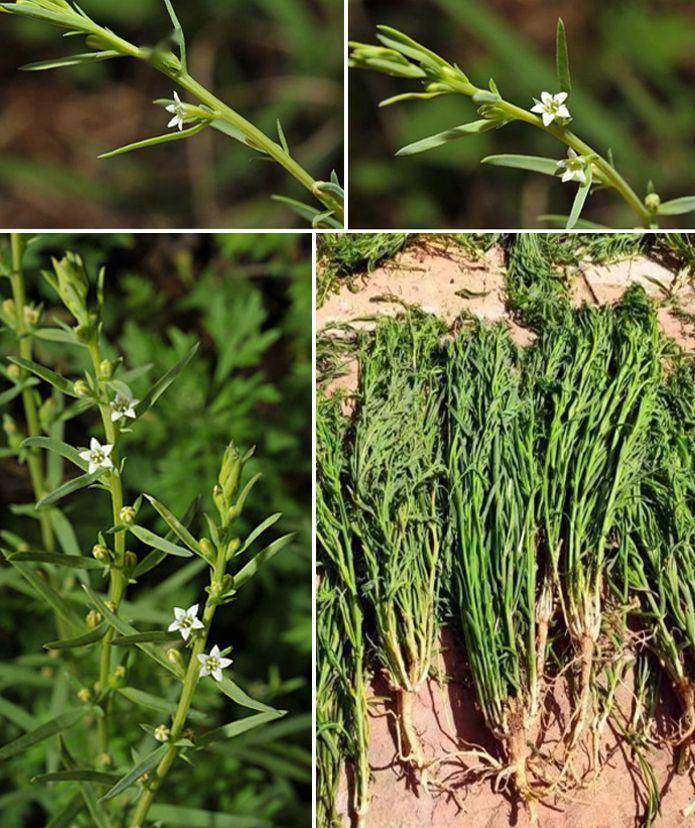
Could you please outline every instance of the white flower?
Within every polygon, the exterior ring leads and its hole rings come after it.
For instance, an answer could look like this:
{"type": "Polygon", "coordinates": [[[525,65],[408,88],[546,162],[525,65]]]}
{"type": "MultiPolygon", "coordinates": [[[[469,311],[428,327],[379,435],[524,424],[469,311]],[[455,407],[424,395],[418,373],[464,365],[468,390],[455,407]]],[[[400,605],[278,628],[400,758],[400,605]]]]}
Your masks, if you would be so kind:
{"type": "Polygon", "coordinates": [[[185,104],[180,99],[176,91],[173,91],[174,102],[165,107],[167,112],[174,114],[174,116],[167,125],[169,128],[177,126],[180,131],[183,130],[185,119],[185,104]]]}
{"type": "Polygon", "coordinates": [[[119,392],[110,404],[111,410],[111,420],[115,422],[123,418],[136,418],[135,407],[140,401],[133,398],[131,394],[126,395],[119,392]]]}
{"type": "Polygon", "coordinates": [[[113,463],[109,456],[114,446],[109,444],[102,445],[93,437],[90,442],[90,449],[83,451],[78,454],[82,459],[88,462],[88,473],[92,473],[100,468],[113,469],[113,463]]]}
{"type": "Polygon", "coordinates": [[[222,681],[222,670],[232,663],[231,659],[221,657],[219,648],[216,644],[212,649],[209,655],[199,654],[197,659],[201,662],[200,676],[203,677],[211,674],[216,681],[222,681]]]}
{"type": "Polygon", "coordinates": [[[177,607],[174,608],[174,613],[175,619],[168,628],[168,632],[176,631],[180,631],[182,638],[186,641],[193,629],[201,629],[205,626],[196,616],[200,605],[196,604],[190,607],[187,611],[177,607]]]}
{"type": "Polygon", "coordinates": [[[557,162],[558,170],[564,170],[562,177],[562,182],[576,181],[586,186],[587,181],[587,173],[590,161],[583,156],[577,154],[573,149],[568,148],[567,159],[561,160],[557,162]]]}
{"type": "Polygon", "coordinates": [[[549,126],[556,119],[570,119],[571,115],[567,107],[564,103],[568,96],[567,92],[562,92],[555,95],[550,94],[544,90],[541,94],[541,100],[534,98],[535,104],[530,111],[541,115],[544,126],[549,126]]]}

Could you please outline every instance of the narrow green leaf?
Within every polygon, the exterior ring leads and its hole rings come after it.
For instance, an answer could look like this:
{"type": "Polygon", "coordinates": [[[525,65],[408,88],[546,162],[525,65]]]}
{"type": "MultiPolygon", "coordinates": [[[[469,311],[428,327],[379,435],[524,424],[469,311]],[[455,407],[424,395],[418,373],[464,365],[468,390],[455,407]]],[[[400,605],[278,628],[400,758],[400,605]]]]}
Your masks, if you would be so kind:
{"type": "Polygon", "coordinates": [[[486,163],[495,166],[507,167],[528,170],[554,176],[558,169],[556,160],[550,158],[513,154],[492,155],[482,159],[481,163],[486,163]]]}
{"type": "Polygon", "coordinates": [[[172,37],[174,41],[179,47],[181,64],[182,71],[187,71],[187,64],[186,45],[184,33],[174,9],[171,0],[164,0],[168,12],[173,25],[173,33],[172,37]]]}
{"type": "Polygon", "coordinates": [[[137,763],[110,789],[100,798],[100,801],[107,801],[117,796],[133,784],[145,773],[155,767],[168,749],[168,745],[164,744],[157,748],[137,763]]]}
{"type": "Polygon", "coordinates": [[[695,211],[695,196],[687,196],[664,202],[659,206],[658,213],[662,215],[679,215],[695,211]]]}
{"type": "Polygon", "coordinates": [[[114,637],[110,643],[113,646],[132,646],[146,642],[156,642],[175,641],[180,637],[179,633],[162,630],[136,633],[131,635],[114,637]]]}
{"type": "Polygon", "coordinates": [[[4,718],[11,722],[24,731],[30,731],[35,729],[38,725],[34,716],[18,705],[0,696],[0,717],[4,718]]]}
{"type": "MultiPolygon", "coordinates": [[[[118,693],[133,703],[146,708],[152,709],[166,715],[175,713],[179,703],[164,699],[133,687],[124,687],[116,689],[118,693]]],[[[187,717],[193,721],[204,722],[208,720],[208,716],[201,712],[191,708],[187,717]]]]}
{"type": "Polygon", "coordinates": [[[24,752],[35,745],[59,733],[72,727],[89,713],[95,713],[95,707],[86,705],[68,711],[49,721],[0,748],[0,760],[7,759],[24,752]]]}
{"type": "Polygon", "coordinates": [[[50,384],[66,395],[73,397],[79,396],[74,391],[73,383],[52,370],[30,360],[15,356],[9,356],[8,360],[29,371],[50,384]]]}
{"type": "Polygon", "coordinates": [[[483,119],[462,125],[417,141],[406,146],[396,152],[396,156],[407,156],[416,154],[430,150],[443,145],[449,142],[461,139],[471,135],[480,134],[500,127],[500,122],[487,119],[483,119]]]}
{"type": "Polygon", "coordinates": [[[234,577],[234,589],[236,590],[243,586],[248,580],[256,574],[260,566],[272,558],[294,538],[296,533],[288,533],[274,541],[252,557],[249,561],[234,577]]]}
{"type": "Polygon", "coordinates": [[[61,328],[41,328],[32,332],[32,337],[45,341],[58,342],[64,344],[77,345],[82,347],[86,347],[83,343],[78,340],[72,330],[65,330],[61,328]]]}
{"type": "Polygon", "coordinates": [[[281,124],[278,118],[276,122],[277,126],[277,130],[280,143],[287,155],[291,155],[288,143],[281,124]]]}
{"type": "Polygon", "coordinates": [[[26,64],[20,68],[25,71],[39,71],[65,67],[83,64],[89,64],[103,61],[123,56],[115,50],[103,50],[105,51],[90,52],[59,58],[26,64]]]}
{"type": "Polygon", "coordinates": [[[566,226],[567,231],[574,228],[578,220],[591,187],[591,170],[589,169],[588,171],[586,184],[580,186],[576,194],[566,226]]]}
{"type": "Polygon", "coordinates": [[[562,20],[560,17],[557,24],[556,43],[556,65],[557,77],[560,89],[568,95],[571,95],[571,83],[568,52],[565,28],[562,20]]]}
{"type": "Polygon", "coordinates": [[[65,567],[91,570],[104,569],[104,564],[94,559],[83,556],[68,555],[57,553],[31,552],[25,553],[14,553],[11,557],[11,561],[24,561],[46,563],[65,567]]]}
{"type": "MultiPolygon", "coordinates": [[[[271,199],[287,206],[300,217],[309,222],[313,223],[314,219],[321,215],[323,211],[319,210],[312,206],[291,198],[280,195],[272,195],[271,199]]],[[[326,225],[334,229],[342,229],[342,224],[335,219],[331,217],[322,219],[326,225]]]]}
{"type": "Polygon", "coordinates": [[[198,542],[187,528],[175,516],[168,508],[154,498],[145,493],[145,497],[155,509],[167,524],[172,532],[188,547],[193,551],[200,554],[200,548],[198,542]]]}
{"type": "Polygon", "coordinates": [[[270,516],[260,524],[249,534],[241,547],[236,554],[239,555],[252,545],[257,538],[269,528],[273,526],[279,519],[282,513],[278,512],[270,516]]]}
{"type": "Polygon", "coordinates": [[[49,642],[42,645],[44,649],[49,650],[71,649],[89,645],[100,641],[105,635],[107,628],[106,624],[103,622],[92,630],[82,635],[68,639],[62,639],[49,642]]]}
{"type": "Polygon", "coordinates": [[[151,147],[157,145],[191,137],[197,134],[207,127],[209,122],[206,121],[180,131],[178,130],[158,136],[132,143],[108,152],[99,155],[98,159],[107,159],[137,150],[151,147]]]}
{"type": "Polygon", "coordinates": [[[31,782],[35,783],[48,782],[79,781],[94,782],[100,784],[112,785],[119,780],[118,774],[101,772],[93,770],[76,768],[69,770],[42,774],[32,777],[31,782]]]}
{"type": "Polygon", "coordinates": [[[88,463],[81,458],[77,449],[64,442],[49,437],[37,436],[27,438],[22,442],[22,447],[29,448],[37,447],[42,448],[57,454],[67,459],[85,472],[88,468],[88,463]]]}
{"type": "MultiPolygon", "coordinates": [[[[556,214],[541,214],[538,218],[555,226],[562,227],[566,225],[568,219],[568,215],[556,214]]],[[[610,227],[596,223],[580,218],[574,226],[578,229],[605,230],[610,230],[610,227]]]]}
{"type": "Polygon", "coordinates": [[[54,817],[47,823],[46,828],[72,828],[75,824],[75,819],[83,809],[83,801],[80,793],[74,795],[64,808],[54,817]]]}
{"type": "Polygon", "coordinates": [[[221,118],[215,118],[209,122],[210,126],[215,129],[247,146],[250,146],[254,149],[258,149],[250,144],[243,132],[242,132],[221,118]]]}
{"type": "Polygon", "coordinates": [[[22,393],[27,388],[33,387],[34,385],[38,384],[38,380],[31,378],[23,382],[16,384],[11,388],[0,394],[0,408],[6,405],[22,393]]]}
{"type": "Polygon", "coordinates": [[[82,622],[67,601],[29,566],[21,562],[12,560],[12,553],[2,547],[1,551],[12,566],[17,569],[38,595],[47,603],[67,622],[78,627],[82,626],[82,622]]]}
{"type": "Polygon", "coordinates": [[[197,748],[202,748],[214,742],[233,738],[273,720],[280,718],[285,715],[285,711],[268,711],[246,717],[210,731],[197,738],[196,745],[197,748]]]}
{"type": "Polygon", "coordinates": [[[39,509],[57,502],[66,496],[81,489],[89,486],[97,480],[103,473],[105,469],[97,469],[96,471],[73,478],[60,486],[37,502],[36,508],[39,509]]]}
{"type": "Polygon", "coordinates": [[[173,543],[157,535],[146,528],[136,525],[130,525],[128,530],[144,543],[151,547],[172,555],[180,557],[192,557],[192,552],[188,549],[173,543]]]}
{"type": "Polygon", "coordinates": [[[149,815],[153,821],[157,821],[166,826],[183,826],[183,828],[270,828],[274,823],[265,819],[244,814],[237,815],[233,814],[209,811],[177,805],[162,803],[156,803],[150,808],[149,815]]]}
{"type": "Polygon", "coordinates": [[[198,350],[200,343],[196,343],[183,358],[182,358],[158,380],[154,384],[144,397],[139,406],[140,411],[143,413],[151,407],[167,389],[171,383],[175,380],[179,373],[186,367],[198,350]]]}
{"type": "Polygon", "coordinates": [[[279,712],[270,706],[255,700],[243,691],[237,684],[227,677],[223,677],[221,681],[215,683],[224,694],[240,706],[262,712],[272,712],[277,714],[279,712]]]}

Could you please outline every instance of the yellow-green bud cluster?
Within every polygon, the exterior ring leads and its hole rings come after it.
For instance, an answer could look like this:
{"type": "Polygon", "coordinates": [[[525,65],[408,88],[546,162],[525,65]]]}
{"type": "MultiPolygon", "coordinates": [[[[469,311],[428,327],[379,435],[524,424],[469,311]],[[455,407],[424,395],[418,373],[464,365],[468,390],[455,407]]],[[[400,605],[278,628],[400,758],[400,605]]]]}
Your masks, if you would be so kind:
{"type": "Polygon", "coordinates": [[[80,326],[88,326],[90,321],[87,306],[87,298],[89,287],[89,282],[82,259],[79,255],[69,252],[60,260],[54,258],[52,262],[57,281],[57,288],[62,301],[75,318],[80,326]]]}

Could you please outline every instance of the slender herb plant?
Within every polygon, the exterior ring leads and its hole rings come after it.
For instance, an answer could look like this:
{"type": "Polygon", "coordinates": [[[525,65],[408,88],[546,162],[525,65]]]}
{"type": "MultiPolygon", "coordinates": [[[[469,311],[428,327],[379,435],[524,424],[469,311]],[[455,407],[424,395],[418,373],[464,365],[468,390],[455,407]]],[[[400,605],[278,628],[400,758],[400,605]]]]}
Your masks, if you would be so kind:
{"type": "Polygon", "coordinates": [[[319,205],[307,204],[282,196],[273,196],[276,200],[286,204],[315,227],[341,228],[344,220],[344,194],[334,171],[327,181],[315,180],[293,157],[281,124],[277,123],[278,139],[274,140],[198,82],[188,71],[185,36],[170,0],[163,0],[174,30],[154,46],[132,44],[109,29],[97,23],[79,6],[66,0],[19,0],[13,3],[0,3],[0,10],[47,23],[65,31],[65,36],[83,38],[88,51],[54,59],[32,63],[22,68],[31,71],[39,71],[69,66],[90,64],[125,57],[145,61],[196,100],[196,104],[182,101],[175,90],[172,99],[159,99],[154,102],[172,116],[168,124],[171,132],[135,142],[103,154],[103,159],[173,141],[191,138],[208,128],[213,128],[249,147],[264,159],[278,164],[307,190],[319,205]]]}
{"type": "Polygon", "coordinates": [[[569,216],[561,217],[567,229],[577,226],[588,195],[601,189],[610,189],[628,205],[634,214],[638,227],[657,228],[661,218],[695,212],[695,196],[687,196],[663,202],[649,181],[644,197],[640,197],[617,168],[610,150],[604,156],[571,129],[572,88],[564,23],[559,19],[557,27],[556,55],[558,92],[541,91],[530,110],[505,100],[492,78],[486,88],[476,86],[461,69],[399,31],[387,26],[378,26],[380,46],[351,42],[350,66],[377,71],[394,77],[418,81],[424,85],[424,91],[400,94],[381,101],[382,108],[406,100],[428,100],[452,93],[471,98],[478,108],[479,119],[422,139],[399,150],[396,155],[405,156],[431,150],[450,142],[520,122],[541,130],[567,147],[567,157],[559,160],[553,158],[512,154],[487,156],[481,162],[496,166],[519,168],[552,176],[561,176],[563,182],[579,184],[569,216]]]}
{"type": "Polygon", "coordinates": [[[440,430],[441,374],[437,359],[442,328],[436,320],[411,315],[405,324],[393,320],[383,321],[366,341],[360,356],[359,412],[354,430],[354,444],[350,472],[356,511],[355,522],[361,545],[363,577],[362,593],[376,627],[375,648],[386,677],[398,700],[402,758],[418,770],[428,766],[412,717],[413,699],[428,677],[438,631],[438,612],[443,532],[440,497],[443,462],[440,430]]]}
{"type": "MultiPolygon", "coordinates": [[[[50,802],[51,825],[83,825],[83,816],[100,828],[125,824],[139,828],[157,819],[155,798],[166,786],[168,774],[180,759],[193,764],[201,752],[284,714],[250,697],[222,671],[230,667],[229,648],[210,643],[211,626],[217,609],[233,602],[239,589],[292,538],[285,534],[254,555],[248,550],[281,516],[273,514],[242,539],[236,526],[259,475],[242,485],[242,476],[253,451],[240,454],[232,443],[226,448],[212,497],[218,515],[205,514],[205,533],[194,535],[187,518],[180,519],[150,494],[140,495],[132,505],[124,502],[125,451],[128,435],[186,367],[198,345],[152,385],[141,400],[134,398],[127,383],[144,373],[141,368],[126,369],[121,358],[108,358],[104,342],[105,270],[91,280],[79,256],[68,253],[43,274],[73,318],[73,324],[44,327],[29,313],[30,328],[19,321],[16,308],[26,305],[21,274],[24,239],[12,237],[12,266],[7,274],[15,292],[12,306],[4,305],[5,322],[19,334],[22,355],[10,357],[13,393],[35,392],[34,378],[53,387],[55,395],[73,400],[72,412],[98,411],[102,433],[82,449],[57,438],[54,429],[31,426],[20,447],[37,471],[44,451],[48,468],[57,456],[80,470],[49,491],[52,474],[32,477],[37,490],[36,515],[60,537],[63,549],[32,546],[4,531],[0,548],[7,562],[24,578],[29,593],[60,617],[59,638],[43,644],[56,658],[61,680],[71,685],[77,702],[42,723],[26,714],[23,734],[0,748],[0,760],[23,756],[36,745],[57,746],[56,762],[32,781],[37,785],[58,782],[70,785],[71,797],[50,802]],[[137,630],[128,620],[127,589],[141,587],[140,579],[164,561],[197,557],[201,565],[181,572],[187,578],[207,567],[210,581],[199,601],[187,609],[175,607],[167,629],[137,630]],[[56,504],[80,491],[92,498],[107,495],[112,519],[98,534],[89,555],[79,547],[71,524],[56,504]],[[26,344],[39,337],[84,352],[89,366],[81,378],[70,379],[34,361],[26,344]],[[199,685],[210,681],[237,705],[254,710],[255,714],[216,728],[200,727],[209,717],[192,707],[199,685]],[[145,526],[146,503],[167,526],[167,535],[160,535],[145,526]],[[76,573],[70,588],[55,580],[55,572],[76,573]],[[154,724],[142,720],[140,709],[155,711],[160,720],[154,724]],[[108,583],[106,595],[97,588],[96,578],[108,583]],[[149,551],[142,558],[131,548],[139,545],[149,551]],[[141,676],[146,690],[129,683],[141,676]],[[124,742],[131,747],[130,759],[122,755],[124,742]]],[[[29,418],[33,418],[34,399],[28,406],[29,418]]],[[[52,536],[43,529],[42,543],[52,536]]]]}

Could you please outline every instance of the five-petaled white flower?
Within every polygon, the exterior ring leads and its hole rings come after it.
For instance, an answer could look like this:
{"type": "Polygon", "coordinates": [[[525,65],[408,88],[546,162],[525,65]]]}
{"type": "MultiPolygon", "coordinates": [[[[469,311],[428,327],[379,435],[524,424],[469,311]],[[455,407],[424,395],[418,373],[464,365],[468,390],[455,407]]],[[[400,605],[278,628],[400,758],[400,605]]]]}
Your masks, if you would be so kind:
{"type": "Polygon", "coordinates": [[[174,114],[174,116],[167,125],[169,128],[177,126],[180,131],[183,130],[185,119],[185,103],[181,101],[176,91],[173,91],[174,102],[165,107],[167,112],[174,114]]]}
{"type": "Polygon", "coordinates": [[[567,158],[557,162],[558,171],[564,170],[561,180],[564,182],[576,181],[586,186],[587,181],[587,174],[590,162],[586,157],[579,155],[571,148],[568,148],[567,158]]]}
{"type": "Polygon", "coordinates": [[[168,628],[168,632],[179,631],[183,639],[187,640],[192,630],[197,629],[201,629],[205,626],[197,617],[199,605],[195,604],[185,610],[181,608],[175,607],[174,612],[175,619],[168,628]]]}
{"type": "Polygon", "coordinates": [[[95,438],[91,438],[89,450],[82,451],[78,454],[82,459],[88,462],[88,471],[90,474],[101,468],[113,469],[113,463],[109,456],[114,446],[109,444],[101,445],[95,438]]]}
{"type": "Polygon", "coordinates": [[[126,395],[119,392],[111,403],[111,420],[115,422],[123,418],[136,418],[135,407],[140,401],[133,398],[131,394],[126,395]]]}
{"type": "Polygon", "coordinates": [[[199,654],[197,659],[201,662],[200,677],[211,675],[217,681],[222,681],[222,670],[232,663],[232,659],[221,657],[219,648],[216,644],[212,649],[209,655],[199,654]]]}
{"type": "Polygon", "coordinates": [[[567,107],[564,103],[568,96],[567,92],[563,92],[553,95],[546,91],[542,91],[540,101],[534,97],[535,104],[530,111],[541,115],[544,126],[549,126],[556,119],[570,119],[571,115],[567,107]]]}

